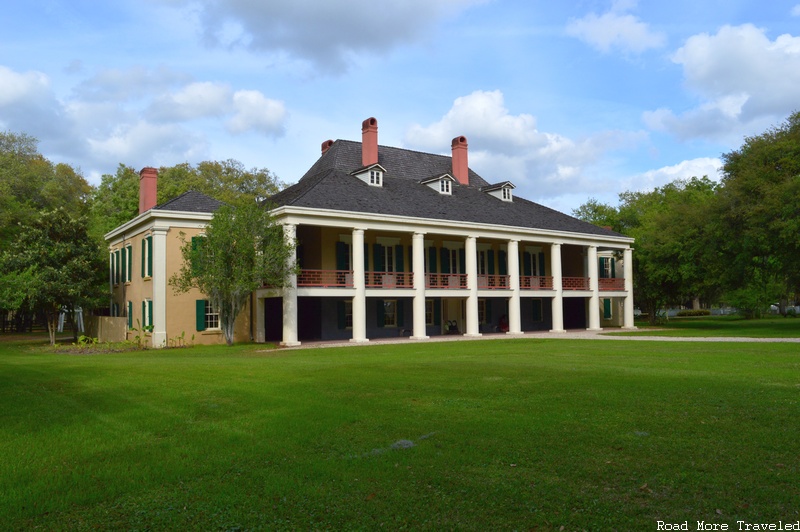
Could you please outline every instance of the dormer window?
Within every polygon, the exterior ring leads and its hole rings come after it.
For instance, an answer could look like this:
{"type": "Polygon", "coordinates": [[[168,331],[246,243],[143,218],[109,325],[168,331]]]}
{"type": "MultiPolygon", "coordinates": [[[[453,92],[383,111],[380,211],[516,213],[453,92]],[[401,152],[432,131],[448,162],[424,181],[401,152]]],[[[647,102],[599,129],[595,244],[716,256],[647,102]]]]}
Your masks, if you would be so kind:
{"type": "Polygon", "coordinates": [[[452,195],[454,179],[450,174],[441,174],[421,181],[420,183],[427,186],[443,195],[452,195]]]}
{"type": "Polygon", "coordinates": [[[481,190],[503,201],[509,202],[513,202],[513,197],[512,190],[516,187],[509,181],[487,186],[482,188],[481,190]]]}
{"type": "Polygon", "coordinates": [[[368,167],[361,168],[351,173],[351,174],[370,186],[379,187],[383,187],[383,178],[385,173],[385,169],[377,163],[368,167]]]}

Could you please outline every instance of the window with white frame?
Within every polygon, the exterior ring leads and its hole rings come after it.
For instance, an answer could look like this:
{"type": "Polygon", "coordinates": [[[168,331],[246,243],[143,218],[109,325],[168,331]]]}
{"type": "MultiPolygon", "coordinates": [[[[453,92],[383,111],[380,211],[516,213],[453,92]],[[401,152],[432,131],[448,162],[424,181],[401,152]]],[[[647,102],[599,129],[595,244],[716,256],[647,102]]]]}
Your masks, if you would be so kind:
{"type": "Polygon", "coordinates": [[[447,179],[441,179],[439,182],[439,189],[440,193],[445,194],[451,194],[452,190],[451,181],[447,179]]]}
{"type": "Polygon", "coordinates": [[[220,329],[220,324],[219,311],[213,304],[210,300],[206,300],[205,309],[205,326],[206,330],[211,329],[220,329]]]}
{"type": "Polygon", "coordinates": [[[512,199],[512,192],[510,188],[508,187],[503,187],[502,190],[502,200],[507,201],[511,201],[512,199]]]}
{"type": "Polygon", "coordinates": [[[352,300],[346,300],[344,303],[344,324],[346,329],[352,329],[353,325],[353,313],[352,300]]]}
{"type": "Polygon", "coordinates": [[[369,175],[369,184],[373,186],[382,186],[382,181],[383,173],[379,170],[370,170],[369,175]]]}
{"type": "Polygon", "coordinates": [[[426,299],[425,304],[425,316],[426,326],[430,326],[434,325],[434,301],[431,299],[426,299]]]}
{"type": "Polygon", "coordinates": [[[126,283],[130,283],[132,278],[132,273],[131,273],[133,261],[132,260],[132,246],[129,244],[123,248],[123,257],[122,274],[123,278],[122,281],[126,283]]]}

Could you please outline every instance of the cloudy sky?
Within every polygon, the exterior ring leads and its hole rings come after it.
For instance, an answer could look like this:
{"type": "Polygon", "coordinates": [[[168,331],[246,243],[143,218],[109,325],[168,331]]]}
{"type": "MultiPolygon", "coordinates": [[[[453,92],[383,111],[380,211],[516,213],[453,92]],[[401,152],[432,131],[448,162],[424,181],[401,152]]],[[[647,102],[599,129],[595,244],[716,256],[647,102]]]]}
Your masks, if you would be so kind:
{"type": "Polygon", "coordinates": [[[381,144],[449,155],[451,138],[464,134],[469,140],[470,166],[490,182],[513,181],[517,194],[569,213],[590,198],[615,204],[621,191],[649,189],[679,178],[707,175],[716,179],[721,155],[740,146],[745,136],[760,133],[800,108],[800,0],[674,0],[670,2],[625,0],[404,0],[396,3],[371,0],[114,0],[29,0],[8,2],[0,13],[0,129],[35,136],[45,157],[79,167],[92,184],[123,163],[135,168],[234,158],[248,167],[267,167],[286,183],[294,183],[318,157],[325,139],[361,140],[361,120],[377,117],[381,144]]]}

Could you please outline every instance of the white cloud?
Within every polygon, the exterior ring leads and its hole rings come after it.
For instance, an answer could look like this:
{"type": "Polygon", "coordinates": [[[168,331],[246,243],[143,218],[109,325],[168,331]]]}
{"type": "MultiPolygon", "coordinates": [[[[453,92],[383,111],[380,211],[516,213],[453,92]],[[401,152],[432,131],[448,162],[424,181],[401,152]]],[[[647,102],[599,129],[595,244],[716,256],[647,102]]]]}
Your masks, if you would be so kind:
{"type": "Polygon", "coordinates": [[[4,107],[26,101],[32,101],[46,97],[50,91],[50,82],[48,77],[43,73],[34,71],[30,71],[23,73],[18,73],[4,66],[0,66],[0,107],[4,107]]]}
{"type": "Polygon", "coordinates": [[[230,112],[231,107],[232,90],[227,84],[208,82],[198,82],[188,84],[175,93],[162,95],[155,100],[150,108],[149,115],[153,118],[160,121],[182,121],[205,117],[221,116],[230,112]]]}
{"type": "Polygon", "coordinates": [[[714,181],[719,181],[719,170],[722,166],[722,161],[718,158],[699,158],[690,160],[686,160],[674,165],[648,171],[620,181],[620,190],[633,191],[648,191],[665,185],[679,179],[686,179],[705,176],[714,181]]]}
{"type": "Polygon", "coordinates": [[[237,134],[253,131],[270,136],[278,136],[283,134],[287,116],[287,112],[283,102],[267,98],[261,92],[249,90],[235,92],[233,99],[233,105],[237,112],[226,124],[227,129],[232,133],[237,134]]]}
{"type": "Polygon", "coordinates": [[[792,16],[800,16],[800,4],[797,4],[792,8],[791,13],[792,16]]]}
{"type": "Polygon", "coordinates": [[[196,144],[204,142],[176,125],[158,124],[153,124],[143,121],[139,121],[131,124],[122,124],[110,131],[88,141],[94,158],[101,161],[115,161],[144,166],[149,165],[172,164],[188,159],[191,152],[197,149],[196,144]]]}
{"type": "Polygon", "coordinates": [[[672,57],[673,61],[682,66],[686,86],[706,101],[681,114],[665,109],[644,113],[644,121],[651,128],[670,132],[682,138],[703,137],[719,138],[733,134],[740,136],[783,118],[800,106],[800,93],[796,90],[800,83],[800,38],[785,34],[770,42],[763,29],[748,24],[740,26],[724,26],[715,35],[703,34],[692,36],[672,57]]]}
{"type": "Polygon", "coordinates": [[[641,21],[636,17],[626,12],[634,8],[638,2],[629,0],[618,0],[613,3],[611,10],[602,14],[590,13],[582,18],[570,21],[566,28],[566,33],[583,41],[604,53],[608,53],[615,49],[627,53],[641,53],[647,50],[664,46],[666,42],[666,37],[664,33],[652,30],[649,25],[641,21]]]}
{"type": "Polygon", "coordinates": [[[321,2],[317,0],[295,0],[291,2],[245,2],[237,0],[186,0],[193,11],[199,13],[199,19],[206,42],[214,46],[241,46],[279,58],[286,56],[311,63],[317,71],[340,72],[345,71],[354,55],[384,53],[403,44],[425,38],[441,18],[453,15],[485,0],[406,0],[402,2],[376,2],[372,0],[345,0],[337,2],[321,2]]]}
{"type": "Polygon", "coordinates": [[[641,134],[610,132],[576,140],[554,133],[539,131],[534,116],[527,114],[512,115],[504,105],[503,94],[499,91],[476,91],[469,95],[458,98],[442,119],[428,126],[413,125],[405,136],[405,144],[415,149],[448,154],[452,137],[466,135],[469,145],[469,165],[489,182],[512,181],[518,188],[519,195],[531,199],[553,198],[572,190],[581,190],[587,193],[605,188],[603,184],[595,181],[588,175],[588,168],[597,163],[601,156],[609,150],[639,142],[641,134]]]}

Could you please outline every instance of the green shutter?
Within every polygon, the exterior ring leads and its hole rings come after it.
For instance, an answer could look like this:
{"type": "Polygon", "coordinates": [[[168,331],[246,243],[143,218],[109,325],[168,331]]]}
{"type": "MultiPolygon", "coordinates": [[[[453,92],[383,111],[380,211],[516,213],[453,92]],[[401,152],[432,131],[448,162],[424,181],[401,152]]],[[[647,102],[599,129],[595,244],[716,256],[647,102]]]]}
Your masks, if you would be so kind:
{"type": "Polygon", "coordinates": [[[115,253],[115,258],[114,279],[116,285],[120,282],[120,271],[121,257],[121,253],[118,249],[115,253]]]}
{"type": "Polygon", "coordinates": [[[342,270],[347,270],[346,266],[348,262],[348,247],[346,243],[342,242],[335,242],[336,260],[336,269],[341,271],[342,270]]]}
{"type": "Polygon", "coordinates": [[[615,262],[616,262],[614,258],[611,258],[611,278],[615,278],[616,277],[615,266],[615,262]]]}
{"type": "Polygon", "coordinates": [[[206,300],[196,300],[196,331],[202,331],[206,330],[206,319],[206,300]]]}
{"type": "Polygon", "coordinates": [[[127,267],[128,261],[127,254],[127,250],[124,246],[121,250],[121,275],[120,280],[124,283],[127,279],[127,267]]]}
{"type": "Polygon", "coordinates": [[[373,265],[374,271],[378,272],[382,272],[386,271],[385,256],[385,250],[384,246],[377,244],[373,244],[373,265]]]}
{"type": "Polygon", "coordinates": [[[377,328],[383,328],[385,324],[385,313],[384,300],[380,299],[376,300],[377,310],[376,315],[377,313],[377,328]]]}
{"type": "Polygon", "coordinates": [[[147,302],[143,300],[142,303],[142,313],[141,326],[144,327],[147,325],[146,319],[147,303],[147,302]]]}
{"type": "Polygon", "coordinates": [[[126,281],[128,281],[132,280],[133,275],[132,274],[132,246],[129,245],[127,248],[127,253],[128,265],[126,281]]]}
{"type": "Polygon", "coordinates": [[[533,276],[532,269],[533,266],[532,261],[532,254],[528,252],[524,252],[522,255],[523,259],[523,276],[533,276]]]}
{"type": "Polygon", "coordinates": [[[154,324],[153,306],[153,302],[152,300],[148,300],[147,302],[148,306],[148,318],[149,316],[148,326],[153,326],[154,324]]]}
{"type": "Polygon", "coordinates": [[[404,247],[398,244],[395,248],[395,272],[405,272],[404,263],[404,247]]]}
{"type": "Polygon", "coordinates": [[[364,270],[365,272],[370,271],[369,262],[369,252],[368,254],[369,244],[365,242],[363,247],[364,249],[363,257],[364,255],[364,270]]]}
{"type": "Polygon", "coordinates": [[[607,258],[603,257],[599,257],[599,273],[598,277],[601,279],[606,278],[606,270],[605,266],[606,264],[607,258]]]}
{"type": "Polygon", "coordinates": [[[126,315],[127,313],[127,325],[128,329],[132,329],[133,325],[133,304],[130,300],[127,303],[126,315]]]}
{"type": "Polygon", "coordinates": [[[604,319],[608,320],[612,318],[612,314],[611,299],[603,299],[604,317],[604,319]]]}
{"type": "Polygon", "coordinates": [[[498,250],[498,275],[508,275],[507,266],[507,252],[504,250],[498,250]]]}
{"type": "Polygon", "coordinates": [[[397,324],[398,327],[404,327],[404,304],[403,300],[397,300],[396,306],[397,324]]]}
{"type": "Polygon", "coordinates": [[[146,238],[147,242],[147,275],[152,277],[153,273],[153,247],[152,236],[149,236],[146,238]]]}
{"type": "Polygon", "coordinates": [[[436,248],[432,246],[428,248],[428,263],[426,273],[438,273],[437,266],[437,257],[436,248]]]}
{"type": "Polygon", "coordinates": [[[546,267],[545,256],[544,252],[539,252],[538,256],[539,262],[539,276],[545,276],[546,274],[546,267]]]}
{"type": "Polygon", "coordinates": [[[441,261],[440,265],[441,273],[446,274],[450,273],[450,259],[449,250],[445,248],[440,248],[440,253],[441,261]]]}
{"type": "Polygon", "coordinates": [[[458,270],[462,273],[466,273],[466,256],[465,249],[463,248],[459,250],[459,258],[460,270],[458,270]]]}
{"type": "Polygon", "coordinates": [[[494,251],[495,250],[491,249],[487,251],[487,264],[488,274],[490,275],[494,275],[495,273],[495,268],[494,251]]]}
{"type": "Polygon", "coordinates": [[[433,321],[434,321],[433,325],[440,328],[441,322],[441,315],[442,311],[441,304],[441,298],[434,298],[433,311],[433,321]]]}

